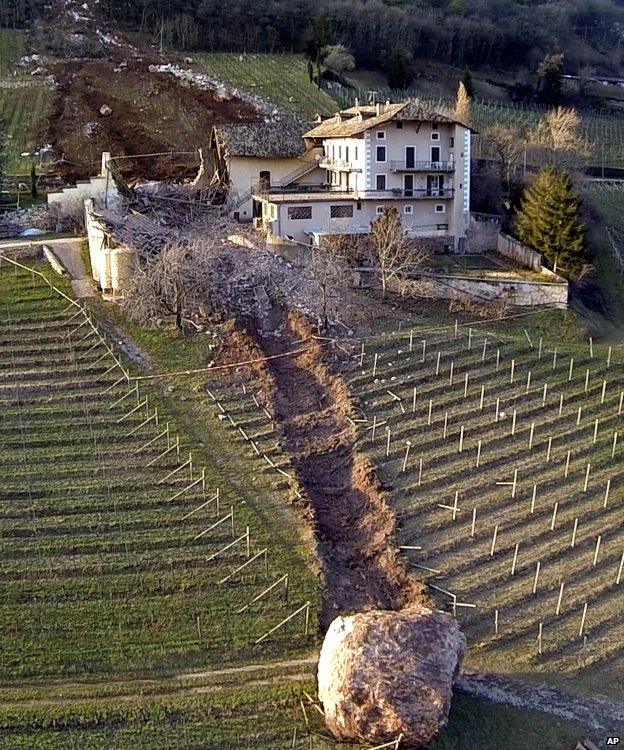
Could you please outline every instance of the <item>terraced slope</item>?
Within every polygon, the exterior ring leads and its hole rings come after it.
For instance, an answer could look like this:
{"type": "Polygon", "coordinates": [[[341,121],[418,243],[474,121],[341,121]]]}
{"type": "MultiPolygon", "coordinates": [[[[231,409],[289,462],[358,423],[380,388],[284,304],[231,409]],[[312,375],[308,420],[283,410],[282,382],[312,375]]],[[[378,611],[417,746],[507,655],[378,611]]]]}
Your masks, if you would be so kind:
{"type": "MultiPolygon", "coordinates": [[[[161,394],[134,384],[81,310],[25,271],[0,268],[0,507],[2,595],[0,622],[3,634],[0,650],[0,744],[10,748],[53,726],[96,730],[93,745],[76,740],[76,747],[98,747],[111,728],[130,737],[140,724],[154,722],[151,747],[176,747],[166,729],[169,723],[195,725],[194,734],[227,738],[259,736],[258,746],[274,747],[275,737],[290,738],[298,722],[297,699],[311,674],[316,637],[317,585],[298,550],[289,544],[270,508],[281,499],[244,497],[202,449],[195,451],[167,414],[161,394]],[[269,631],[308,602],[308,609],[256,644],[269,631]],[[255,502],[262,502],[264,516],[255,513],[255,502]]],[[[36,747],[71,747],[67,737],[42,741],[36,747]]]]}

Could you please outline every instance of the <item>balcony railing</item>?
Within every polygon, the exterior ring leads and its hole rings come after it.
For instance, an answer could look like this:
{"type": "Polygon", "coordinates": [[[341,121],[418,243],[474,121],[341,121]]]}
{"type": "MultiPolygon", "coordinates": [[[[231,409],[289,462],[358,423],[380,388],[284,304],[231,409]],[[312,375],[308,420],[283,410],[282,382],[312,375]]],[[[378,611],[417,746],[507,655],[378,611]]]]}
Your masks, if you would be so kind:
{"type": "Polygon", "coordinates": [[[327,194],[328,196],[334,194],[353,194],[355,197],[355,191],[351,188],[342,187],[338,185],[331,185],[327,183],[299,183],[284,186],[280,184],[272,185],[263,181],[252,184],[251,194],[265,198],[269,198],[272,196],[279,196],[295,194],[303,196],[311,194],[327,194]]]}
{"type": "Polygon", "coordinates": [[[390,162],[390,167],[393,172],[453,172],[455,169],[455,162],[451,161],[410,161],[409,163],[404,160],[394,160],[390,162]]]}
{"type": "Polygon", "coordinates": [[[330,169],[340,171],[345,171],[350,172],[361,171],[361,167],[348,160],[342,159],[337,159],[323,155],[319,161],[319,167],[326,169],[330,169]]]}
{"type": "Polygon", "coordinates": [[[414,199],[428,199],[432,198],[449,199],[454,197],[454,188],[443,187],[443,188],[431,187],[433,188],[413,189],[394,188],[383,190],[368,190],[359,192],[357,197],[364,198],[370,198],[389,199],[393,198],[414,199]]]}
{"type": "Polygon", "coordinates": [[[251,194],[268,200],[273,196],[300,196],[304,200],[306,196],[333,195],[338,195],[356,199],[451,199],[454,195],[454,188],[446,187],[416,188],[412,189],[396,188],[391,188],[384,190],[356,190],[326,183],[281,185],[270,185],[263,182],[252,184],[251,194]]]}

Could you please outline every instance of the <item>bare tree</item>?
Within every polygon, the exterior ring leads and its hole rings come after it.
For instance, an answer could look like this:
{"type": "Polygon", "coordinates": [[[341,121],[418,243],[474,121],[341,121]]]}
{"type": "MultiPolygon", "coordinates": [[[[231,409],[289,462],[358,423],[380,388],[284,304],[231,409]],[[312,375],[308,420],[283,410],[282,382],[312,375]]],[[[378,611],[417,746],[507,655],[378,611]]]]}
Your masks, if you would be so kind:
{"type": "Polygon", "coordinates": [[[431,253],[422,242],[410,238],[406,235],[397,209],[393,206],[385,209],[381,216],[375,221],[371,223],[371,231],[370,235],[373,252],[373,261],[378,267],[380,275],[383,296],[385,296],[390,282],[394,280],[401,286],[403,277],[419,268],[431,253]]]}
{"type": "Polygon", "coordinates": [[[273,296],[278,294],[281,283],[279,271],[261,262],[254,262],[252,254],[231,246],[215,238],[200,241],[171,243],[153,258],[143,258],[128,284],[122,305],[131,320],[143,325],[154,325],[164,319],[173,320],[176,329],[195,328],[203,321],[221,321],[233,318],[242,319],[253,319],[273,296]]]}
{"type": "Polygon", "coordinates": [[[496,154],[498,160],[500,179],[506,189],[510,188],[512,178],[518,163],[525,147],[525,141],[521,133],[515,128],[499,124],[487,128],[483,134],[485,139],[490,142],[496,154]]]}
{"type": "Polygon", "coordinates": [[[463,82],[460,82],[458,88],[455,106],[455,115],[462,123],[470,123],[471,117],[471,101],[463,82]]]}
{"type": "Polygon", "coordinates": [[[313,248],[307,257],[303,271],[311,285],[318,307],[318,323],[319,331],[324,331],[328,329],[331,315],[334,319],[340,310],[345,307],[345,297],[350,284],[351,271],[341,256],[337,253],[318,248],[313,248]]]}
{"type": "Polygon", "coordinates": [[[529,135],[532,145],[545,150],[549,153],[551,164],[556,167],[564,166],[571,158],[586,155],[589,151],[589,144],[580,132],[581,120],[574,108],[558,107],[549,111],[538,123],[536,127],[529,135]]]}

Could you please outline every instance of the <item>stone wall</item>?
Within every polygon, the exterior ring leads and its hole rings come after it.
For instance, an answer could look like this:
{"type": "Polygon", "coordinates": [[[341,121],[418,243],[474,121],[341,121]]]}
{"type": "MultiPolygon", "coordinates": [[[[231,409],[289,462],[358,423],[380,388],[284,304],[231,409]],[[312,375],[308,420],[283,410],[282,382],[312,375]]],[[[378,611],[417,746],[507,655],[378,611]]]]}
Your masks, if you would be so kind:
{"type": "Polygon", "coordinates": [[[550,271],[549,277],[558,280],[490,279],[475,279],[467,277],[443,275],[429,275],[418,280],[419,290],[424,294],[435,298],[452,299],[466,299],[484,303],[504,300],[514,306],[537,306],[546,305],[564,310],[568,305],[568,282],[550,271]]]}
{"type": "Polygon", "coordinates": [[[539,271],[543,268],[543,256],[517,240],[501,232],[498,236],[497,245],[497,249],[498,253],[513,260],[521,266],[539,271]]]}
{"type": "Polygon", "coordinates": [[[123,287],[132,276],[135,260],[135,252],[125,247],[111,247],[107,234],[93,213],[93,203],[92,199],[85,199],[84,204],[84,220],[88,243],[93,279],[104,294],[119,295],[123,293],[123,287]]]}

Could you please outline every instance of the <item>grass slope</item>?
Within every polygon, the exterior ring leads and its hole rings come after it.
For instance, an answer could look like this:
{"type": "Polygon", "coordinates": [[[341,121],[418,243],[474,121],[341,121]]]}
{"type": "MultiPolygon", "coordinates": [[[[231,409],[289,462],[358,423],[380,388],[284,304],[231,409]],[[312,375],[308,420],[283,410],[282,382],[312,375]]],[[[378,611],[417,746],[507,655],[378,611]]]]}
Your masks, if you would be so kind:
{"type": "MultiPolygon", "coordinates": [[[[28,274],[5,265],[0,271],[0,398],[3,415],[0,446],[1,572],[4,581],[1,605],[0,744],[8,748],[94,748],[287,747],[301,721],[297,698],[312,688],[309,655],[314,652],[318,587],[294,524],[286,525],[282,498],[253,480],[254,470],[261,477],[260,461],[241,460],[234,468],[223,454],[214,462],[222,439],[214,416],[203,434],[206,449],[198,442],[194,424],[186,433],[177,421],[176,396],[165,397],[156,389],[141,386],[141,398],[149,397],[149,409],[128,413],[137,402],[135,393],[114,404],[129,391],[120,382],[103,345],[83,327],[69,340],[66,333],[80,322],[67,323],[66,302],[28,274]],[[190,483],[191,476],[164,477],[178,465],[174,452],[145,466],[167,447],[162,437],[143,450],[141,446],[164,429],[165,420],[182,442],[181,463],[192,449],[195,461],[194,477],[205,465],[207,493],[199,485],[175,496],[190,483]],[[231,505],[235,510],[235,536],[250,526],[252,548],[269,548],[267,583],[262,560],[222,585],[218,581],[247,559],[244,543],[222,551],[233,539],[228,521],[197,539],[193,538],[228,513],[231,505]],[[252,642],[306,600],[312,601],[310,637],[303,636],[300,618],[255,648],[252,642]],[[235,611],[263,590],[282,568],[289,573],[288,601],[276,590],[238,616],[235,611]],[[221,489],[219,512],[214,501],[185,520],[184,516],[210,498],[216,486],[221,489]],[[161,426],[140,424],[158,406],[161,426]],[[209,669],[184,675],[183,669],[209,669]]],[[[69,293],[65,278],[53,281],[69,293]]]]}
{"type": "Polygon", "coordinates": [[[204,68],[206,72],[227,83],[255,93],[267,100],[286,113],[306,119],[312,119],[317,113],[326,114],[334,112],[337,108],[336,103],[324,92],[319,90],[309,79],[305,60],[302,56],[285,54],[208,53],[195,55],[195,60],[204,68]]]}

